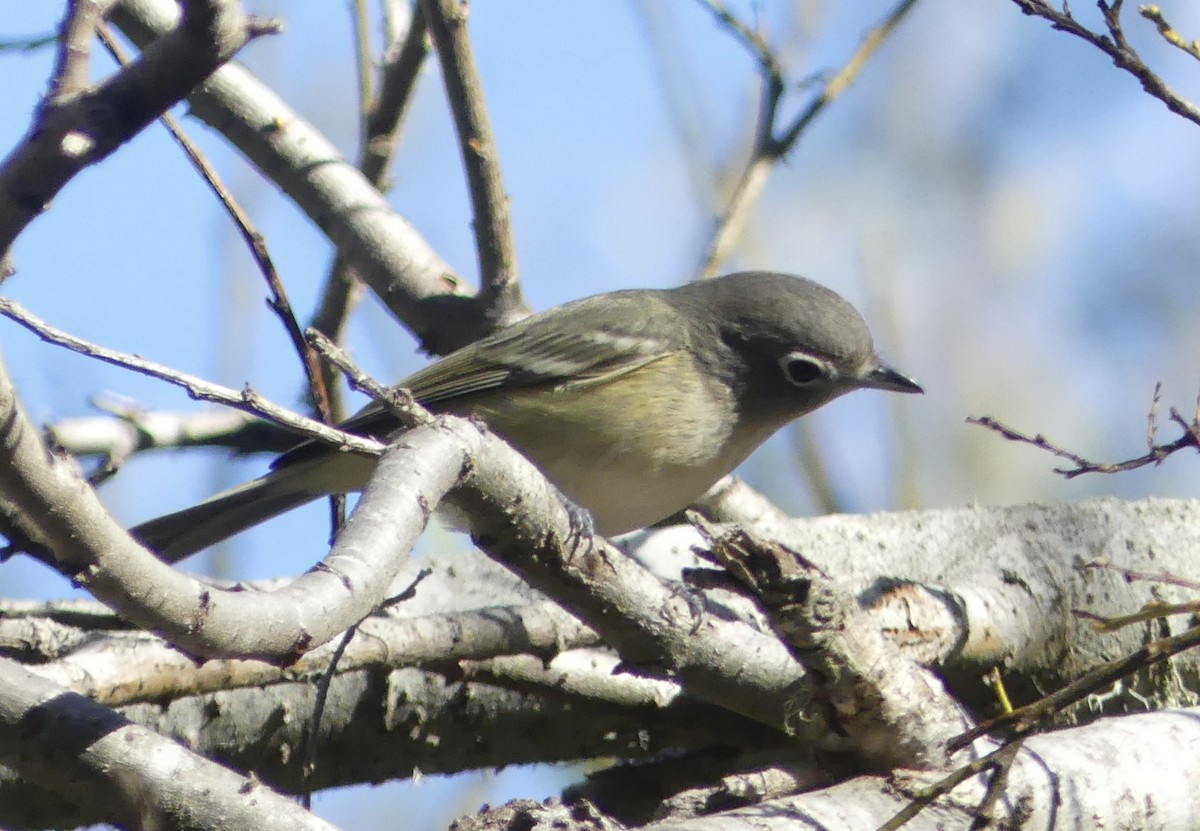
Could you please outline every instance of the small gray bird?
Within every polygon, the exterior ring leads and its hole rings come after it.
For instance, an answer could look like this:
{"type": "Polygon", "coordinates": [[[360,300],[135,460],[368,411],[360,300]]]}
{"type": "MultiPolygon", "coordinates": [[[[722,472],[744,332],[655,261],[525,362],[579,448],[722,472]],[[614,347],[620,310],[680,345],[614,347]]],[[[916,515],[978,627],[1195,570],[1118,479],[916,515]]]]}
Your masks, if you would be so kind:
{"type": "MultiPolygon", "coordinates": [[[[881,362],[862,316],[836,293],[811,281],[779,273],[745,272],[671,289],[617,291],[572,302],[532,316],[443,358],[399,384],[431,411],[476,416],[528,458],[570,499],[590,513],[600,534],[613,535],[652,524],[689,505],[783,425],[854,389],[869,388],[908,393],[922,393],[920,385],[881,362]]],[[[215,496],[198,505],[136,526],[131,533],[166,559],[175,561],[322,495],[362,490],[375,462],[371,457],[336,451],[308,442],[279,457],[268,474],[215,496]]],[[[399,427],[386,408],[372,403],[341,425],[347,430],[383,439],[399,427]]]]}

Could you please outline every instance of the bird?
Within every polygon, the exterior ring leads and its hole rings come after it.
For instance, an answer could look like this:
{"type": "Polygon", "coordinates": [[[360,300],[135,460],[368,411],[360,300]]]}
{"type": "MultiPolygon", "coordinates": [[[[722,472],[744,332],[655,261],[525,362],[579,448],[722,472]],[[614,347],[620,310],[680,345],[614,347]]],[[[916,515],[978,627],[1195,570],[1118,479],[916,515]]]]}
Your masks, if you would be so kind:
{"type": "MultiPolygon", "coordinates": [[[[881,361],[864,318],[839,294],[807,278],[775,272],[747,271],[664,289],[628,289],[591,296],[535,314],[438,360],[398,384],[430,411],[477,418],[529,459],[561,493],[589,515],[597,532],[610,536],[652,525],[688,506],[784,425],[851,391],[865,389],[921,394],[919,384],[881,361]]],[[[362,490],[377,459],[308,441],[279,456],[266,474],[185,509],[130,528],[133,536],[169,561],[179,560],[277,515],[325,495],[362,490]]],[[[346,431],[386,440],[400,425],[384,406],[372,402],[340,425],[346,431]]]]}

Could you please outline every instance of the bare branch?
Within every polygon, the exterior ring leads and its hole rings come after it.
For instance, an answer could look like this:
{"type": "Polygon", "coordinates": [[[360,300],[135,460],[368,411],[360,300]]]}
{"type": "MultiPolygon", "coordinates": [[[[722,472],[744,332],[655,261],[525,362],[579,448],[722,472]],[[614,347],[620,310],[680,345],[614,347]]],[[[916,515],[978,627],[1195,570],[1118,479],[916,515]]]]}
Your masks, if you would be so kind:
{"type": "MultiPolygon", "coordinates": [[[[255,36],[272,28],[243,14],[239,4],[230,0],[193,0],[185,4],[181,25],[159,38],[134,64],[122,69],[96,87],[67,100],[51,102],[40,108],[26,137],[0,165],[0,261],[7,261],[9,248],[18,235],[80,170],[107,157],[207,78],[255,36]]],[[[79,86],[78,60],[62,58],[60,68],[70,76],[63,81],[71,88],[79,86]]],[[[79,32],[71,32],[76,47],[79,32]]]]}
{"type": "Polygon", "coordinates": [[[696,277],[703,279],[714,276],[737,242],[774,166],[792,149],[804,131],[827,106],[841,95],[856,79],[862,68],[915,4],[917,0],[902,0],[874,27],[867,32],[856,50],[842,67],[824,82],[809,104],[778,134],[777,117],[786,86],[777,61],[762,40],[748,27],[736,21],[720,2],[702,0],[755,56],[759,63],[763,87],[757,129],[751,157],[716,224],[696,277]]]}
{"type": "Polygon", "coordinates": [[[87,89],[92,37],[106,10],[116,0],[71,0],[67,5],[67,10],[59,31],[56,63],[50,82],[50,90],[47,103],[61,104],[83,93],[87,89]]]}
{"type": "MultiPolygon", "coordinates": [[[[358,166],[366,178],[380,191],[387,191],[387,173],[398,145],[400,128],[428,52],[425,23],[422,14],[410,12],[403,37],[393,40],[384,59],[378,95],[370,104],[364,116],[364,131],[360,139],[358,166]]],[[[310,325],[337,343],[360,293],[361,285],[346,257],[339,253],[335,258],[326,277],[317,309],[310,325]]],[[[333,412],[340,416],[342,412],[340,389],[333,381],[332,373],[325,373],[326,386],[329,392],[333,412]]],[[[394,14],[389,14],[389,21],[393,22],[394,14]]],[[[392,3],[386,9],[392,12],[392,3]]]]}
{"type": "Polygon", "coordinates": [[[37,676],[9,660],[0,658],[0,761],[28,780],[61,791],[62,798],[89,802],[93,815],[125,828],[255,828],[267,831],[332,831],[333,827],[257,781],[189,751],[181,744],[130,722],[123,716],[37,676]]]}
{"type": "Polygon", "coordinates": [[[708,8],[721,25],[727,28],[746,49],[759,65],[764,76],[776,78],[781,86],[783,82],[783,71],[776,55],[759,32],[742,21],[735,15],[719,0],[697,0],[700,4],[708,8]]]}
{"type": "Polygon", "coordinates": [[[53,565],[135,622],[154,630],[192,654],[291,660],[344,631],[378,606],[434,506],[457,480],[466,454],[480,432],[462,421],[414,429],[405,435],[405,448],[382,456],[350,522],[320,566],[267,595],[216,589],[166,565],[141,546],[114,522],[68,460],[48,454],[20,407],[10,381],[0,363],[0,400],[6,408],[2,416],[6,429],[0,451],[0,501],[10,513],[9,520],[53,557],[53,565]],[[246,627],[251,618],[261,625],[246,627]]]}
{"type": "Polygon", "coordinates": [[[473,225],[481,278],[480,302],[485,316],[500,325],[510,323],[530,313],[518,283],[518,269],[506,194],[501,174],[498,152],[484,101],[483,91],[467,33],[467,4],[462,0],[421,0],[421,8],[437,50],[448,101],[453,114],[473,207],[473,225]]]}
{"type": "Polygon", "coordinates": [[[418,404],[408,391],[400,387],[385,387],[355,365],[346,353],[324,335],[313,328],[306,332],[308,340],[317,351],[346,375],[353,388],[366,393],[390,409],[403,427],[413,427],[427,423],[431,418],[430,414],[418,404]]]}
{"type": "Polygon", "coordinates": [[[219,408],[173,412],[147,410],[136,403],[113,397],[92,400],[94,405],[112,415],[65,419],[45,426],[45,434],[48,445],[76,456],[101,456],[101,463],[89,477],[91,484],[97,484],[115,473],[136,453],[153,450],[193,447],[225,447],[236,453],[283,452],[296,444],[296,433],[244,411],[219,408]]]}
{"type": "Polygon", "coordinates": [[[1161,444],[1156,443],[1157,422],[1156,415],[1160,398],[1160,386],[1156,386],[1147,421],[1147,454],[1115,463],[1094,462],[1051,442],[1040,434],[1030,436],[1017,431],[988,416],[967,418],[968,423],[975,424],[992,430],[1008,440],[1031,445],[1071,462],[1074,467],[1066,468],[1054,468],[1054,472],[1068,479],[1089,473],[1118,473],[1158,464],[1177,451],[1190,447],[1200,450],[1200,413],[1189,423],[1173,407],[1170,412],[1171,420],[1183,430],[1183,435],[1173,441],[1161,444]]]}
{"type": "Polygon", "coordinates": [[[368,14],[365,0],[352,0],[352,18],[354,38],[354,51],[359,104],[358,111],[363,122],[359,138],[365,137],[367,132],[365,123],[373,96],[372,89],[371,57],[370,52],[368,14]]]}
{"type": "Polygon", "coordinates": [[[1140,649],[1096,667],[1065,687],[1034,702],[982,723],[954,739],[950,746],[956,749],[965,747],[979,737],[1000,731],[1010,731],[1019,736],[1028,735],[1073,704],[1098,691],[1108,688],[1116,681],[1129,676],[1138,671],[1165,661],[1182,652],[1200,646],[1200,626],[1192,626],[1179,634],[1148,643],[1140,649]]]}
{"type": "MultiPolygon", "coordinates": [[[[982,773],[993,771],[997,772],[989,787],[989,793],[994,793],[1001,780],[1000,773],[1009,769],[1022,745],[1022,741],[1015,741],[994,750],[961,766],[933,785],[920,789],[906,806],[878,827],[878,831],[897,831],[940,798],[948,795],[956,788],[982,773]]],[[[977,812],[976,819],[980,818],[977,812]]]]}
{"type": "Polygon", "coordinates": [[[238,391],[178,371],[161,364],[94,344],[69,334],[48,324],[10,299],[0,297],[0,315],[16,322],[48,342],[120,367],[163,380],[184,389],[192,399],[223,404],[268,419],[301,435],[344,449],[376,455],[382,450],[383,445],[371,439],[353,435],[297,414],[264,399],[248,387],[238,391]]]}
{"type": "MultiPolygon", "coordinates": [[[[241,66],[231,64],[222,68],[202,87],[188,97],[192,114],[214,127],[281,188],[314,221],[382,301],[418,337],[426,350],[439,354],[488,334],[491,324],[480,315],[470,291],[404,217],[399,216],[359,170],[345,161],[327,139],[241,66]]],[[[111,19],[135,42],[145,45],[176,24],[177,10],[172,0],[126,0],[114,10],[111,19]]]]}
{"type": "Polygon", "coordinates": [[[1129,583],[1142,581],[1179,586],[1194,592],[1200,592],[1200,580],[1185,578],[1166,571],[1148,572],[1117,565],[1106,559],[1096,559],[1082,563],[1082,567],[1092,569],[1113,571],[1121,575],[1124,580],[1129,583]]]}
{"type": "MultiPolygon", "coordinates": [[[[566,762],[617,755],[642,760],[667,748],[697,751],[716,746],[778,749],[782,742],[767,729],[681,695],[665,702],[644,695],[636,709],[594,696],[561,691],[551,686],[490,682],[468,678],[455,664],[444,664],[441,671],[365,669],[338,674],[331,685],[328,729],[316,737],[322,762],[311,779],[304,780],[296,750],[311,732],[314,685],[309,678],[257,688],[244,688],[122,707],[124,717],[236,770],[252,771],[260,780],[289,793],[369,782],[375,783],[518,764],[566,762]],[[646,730],[647,713],[654,719],[653,728],[646,730]]],[[[14,782],[6,769],[0,771],[0,825],[6,828],[71,828],[103,821],[81,787],[57,800],[20,781],[14,782]],[[35,808],[41,824],[20,821],[35,808]]],[[[608,686],[647,687],[645,681],[609,671],[608,686]]],[[[583,664],[577,659],[558,678],[583,664]]],[[[6,742],[0,756],[17,748],[6,742]]],[[[250,823],[237,828],[253,829],[260,826],[250,823]]]]}
{"type": "MultiPolygon", "coordinates": [[[[248,215],[193,142],[186,136],[177,120],[169,113],[163,113],[159,120],[216,197],[234,223],[265,281],[271,296],[269,305],[283,326],[301,362],[318,415],[327,424],[334,423],[327,387],[316,355],[305,342],[283,285],[266,245],[264,237],[253,224],[248,215]]],[[[97,31],[100,40],[121,66],[129,65],[128,58],[102,22],[97,31]]]]}
{"type": "Polygon", "coordinates": [[[378,95],[372,102],[366,118],[360,161],[360,167],[367,178],[382,190],[386,188],[386,174],[399,139],[399,131],[428,53],[427,28],[423,14],[413,13],[403,37],[392,44],[388,50],[383,63],[378,95]]]}
{"type": "Polygon", "coordinates": [[[803,556],[779,543],[765,541],[736,526],[720,532],[696,514],[689,515],[708,544],[711,555],[744,587],[764,610],[774,629],[808,670],[805,687],[799,689],[790,711],[800,718],[824,720],[831,733],[849,738],[859,761],[870,770],[940,767],[946,760],[945,742],[953,732],[970,722],[942,685],[902,654],[896,644],[887,640],[873,618],[866,614],[855,599],[803,556]]]}
{"type": "Polygon", "coordinates": [[[1187,41],[1169,24],[1158,5],[1140,5],[1138,11],[1143,17],[1154,23],[1160,35],[1169,43],[1194,58],[1200,61],[1200,40],[1187,41]]]}
{"type": "MultiPolygon", "coordinates": [[[[1044,0],[1012,0],[1025,14],[1048,20],[1054,29],[1065,32],[1088,42],[1107,55],[1117,67],[1127,72],[1137,79],[1146,92],[1163,103],[1169,110],[1200,126],[1200,108],[1177,93],[1146,65],[1136,51],[1128,43],[1120,24],[1121,0],[1108,1],[1097,0],[1105,21],[1107,33],[1094,32],[1077,21],[1071,14],[1066,4],[1060,11],[1044,0]]],[[[1158,19],[1144,12],[1144,16],[1158,24],[1158,19]]]]}
{"type": "Polygon", "coordinates": [[[744,623],[707,613],[696,597],[684,595],[601,537],[592,537],[579,529],[554,489],[538,475],[536,486],[518,497],[513,491],[514,473],[522,471],[522,480],[537,469],[508,446],[498,441],[464,473],[463,486],[450,495],[450,501],[470,519],[473,539],[488,555],[523,577],[530,585],[554,599],[595,630],[618,652],[625,664],[652,676],[668,676],[703,700],[771,726],[784,729],[792,687],[803,672],[778,639],[744,623]]]}

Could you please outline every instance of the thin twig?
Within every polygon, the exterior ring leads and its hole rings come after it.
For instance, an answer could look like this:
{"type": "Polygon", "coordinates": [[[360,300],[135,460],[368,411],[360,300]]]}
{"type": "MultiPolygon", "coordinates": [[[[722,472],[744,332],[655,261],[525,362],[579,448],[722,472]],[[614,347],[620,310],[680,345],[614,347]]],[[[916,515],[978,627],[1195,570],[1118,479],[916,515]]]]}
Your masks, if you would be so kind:
{"type": "MultiPolygon", "coordinates": [[[[348,628],[335,648],[326,668],[319,677],[314,698],[313,711],[305,749],[305,757],[302,774],[304,779],[308,780],[316,770],[316,759],[323,718],[331,685],[343,656],[358,632],[361,624],[355,624],[348,628]]],[[[395,606],[414,597],[417,586],[433,573],[430,568],[422,568],[403,591],[382,603],[383,608],[395,606]]],[[[311,792],[306,790],[301,797],[305,807],[311,807],[311,792]]]]}
{"type": "MultiPolygon", "coordinates": [[[[397,148],[402,122],[428,51],[424,17],[418,13],[410,13],[408,28],[403,37],[393,42],[385,58],[377,97],[371,104],[364,118],[365,134],[361,137],[358,167],[365,177],[380,191],[387,189],[386,177],[397,148]]],[[[335,342],[340,341],[345,324],[362,291],[362,285],[345,257],[339,253],[326,276],[318,307],[309,324],[335,342]]],[[[339,388],[330,372],[323,372],[333,413],[340,418],[343,408],[339,388]]]]}
{"type": "Polygon", "coordinates": [[[420,6],[437,50],[448,100],[454,119],[473,209],[473,224],[481,282],[478,298],[488,318],[502,325],[528,315],[528,310],[518,280],[518,268],[506,193],[500,170],[498,151],[484,101],[482,85],[471,49],[466,27],[467,7],[463,0],[421,0],[420,6]]]}
{"type": "Polygon", "coordinates": [[[1156,382],[1151,404],[1147,416],[1147,423],[1146,444],[1149,452],[1153,452],[1156,445],[1157,429],[1157,413],[1161,400],[1161,392],[1162,386],[1161,382],[1156,382]]]}
{"type": "Polygon", "coordinates": [[[1081,564],[1081,568],[1112,571],[1120,575],[1123,580],[1129,583],[1143,581],[1172,585],[1194,591],[1200,591],[1200,581],[1185,578],[1166,572],[1144,572],[1113,564],[1105,559],[1097,559],[1081,564]]]}
{"type": "Polygon", "coordinates": [[[838,71],[826,80],[821,91],[805,110],[798,114],[778,142],[777,152],[781,156],[789,151],[803,131],[828,104],[835,100],[856,81],[861,70],[916,4],[916,0],[901,0],[878,24],[865,33],[856,51],[838,71]]]}
{"type": "Polygon", "coordinates": [[[967,423],[975,424],[991,430],[1008,440],[1031,445],[1071,462],[1073,467],[1057,467],[1053,470],[1067,479],[1090,473],[1113,474],[1159,464],[1170,455],[1184,448],[1200,448],[1200,424],[1185,422],[1173,407],[1170,418],[1184,429],[1184,434],[1174,441],[1163,444],[1151,444],[1147,454],[1115,463],[1094,462],[1052,443],[1042,434],[1031,436],[1019,432],[988,416],[966,418],[967,423]]]}
{"type": "Polygon", "coordinates": [[[244,15],[237,3],[189,3],[194,12],[182,16],[179,26],[161,36],[154,49],[145,51],[135,63],[70,100],[38,109],[32,129],[0,166],[0,277],[11,270],[9,250],[14,240],[80,170],[107,157],[195,88],[254,37],[278,29],[278,25],[244,15]]]}
{"type": "MultiPolygon", "coordinates": [[[[255,227],[247,214],[196,146],[184,133],[180,124],[170,113],[163,113],[159,119],[233,221],[266,282],[271,295],[269,306],[283,325],[302,364],[318,414],[328,424],[334,423],[326,386],[316,354],[306,343],[261,232],[255,227]]],[[[103,22],[96,29],[98,37],[120,66],[127,66],[130,61],[103,22]]]]}
{"type": "Polygon", "coordinates": [[[1165,18],[1160,8],[1156,5],[1140,5],[1138,11],[1143,17],[1154,23],[1160,35],[1170,44],[1178,48],[1200,61],[1200,40],[1186,41],[1170,24],[1165,18]]]}
{"type": "Polygon", "coordinates": [[[0,54],[7,52],[33,52],[52,45],[58,42],[60,36],[56,33],[15,38],[0,38],[0,54]]]}
{"type": "Polygon", "coordinates": [[[1019,736],[1027,734],[1069,706],[1137,671],[1156,665],[1182,652],[1200,645],[1200,626],[1194,626],[1177,635],[1154,641],[1122,657],[1096,667],[1060,690],[1034,702],[982,723],[952,740],[949,744],[951,752],[963,748],[981,736],[1011,727],[1019,736]]]}
{"type": "Polygon", "coordinates": [[[311,438],[336,447],[372,455],[379,455],[384,448],[383,444],[372,439],[354,435],[298,414],[266,400],[248,387],[240,391],[209,382],[158,363],[91,343],[51,326],[10,299],[0,297],[0,315],[16,322],[47,342],[96,359],[165,381],[182,388],[194,399],[222,404],[265,418],[304,437],[311,438]]]}
{"type": "Polygon", "coordinates": [[[387,407],[400,421],[402,426],[409,428],[426,423],[431,415],[416,402],[406,389],[399,387],[387,387],[372,378],[354,363],[345,352],[322,333],[310,328],[306,333],[309,342],[322,356],[343,372],[354,389],[364,392],[387,407]]]}
{"type": "Polygon", "coordinates": [[[371,102],[367,112],[359,166],[364,175],[380,190],[386,189],[387,170],[394,156],[398,141],[400,128],[407,113],[419,77],[429,51],[427,29],[423,15],[414,10],[404,36],[391,44],[384,59],[377,97],[371,102]]]}
{"type": "Polygon", "coordinates": [[[987,798],[995,791],[1003,791],[1002,783],[1006,780],[1007,774],[1022,744],[1022,740],[1015,740],[986,755],[958,768],[942,779],[916,793],[908,805],[879,827],[878,831],[897,831],[940,797],[948,794],[961,784],[974,777],[990,770],[995,772],[985,797],[985,805],[995,800],[987,798]]]}
{"type": "Polygon", "coordinates": [[[357,84],[359,105],[358,110],[361,121],[360,140],[364,140],[367,135],[366,120],[373,96],[371,70],[368,15],[366,0],[353,0],[352,12],[357,84]]]}
{"type": "Polygon", "coordinates": [[[1060,11],[1043,0],[1012,0],[1026,14],[1048,20],[1053,28],[1083,39],[1108,55],[1115,65],[1135,77],[1147,93],[1162,102],[1169,110],[1200,126],[1200,108],[1180,95],[1148,68],[1136,51],[1130,47],[1124,35],[1119,18],[1122,5],[1121,0],[1110,3],[1099,0],[1098,5],[1105,19],[1107,33],[1095,32],[1080,24],[1071,14],[1066,3],[1060,11]]]}
{"type": "Polygon", "coordinates": [[[1135,612],[1129,614],[1116,616],[1105,616],[1083,609],[1071,610],[1077,618],[1090,621],[1097,632],[1115,632],[1127,627],[1175,615],[1194,615],[1200,612],[1200,601],[1195,601],[1180,603],[1168,603],[1151,601],[1135,612]]]}
{"type": "Polygon", "coordinates": [[[854,82],[864,66],[918,0],[902,0],[874,27],[865,34],[857,49],[840,69],[827,78],[812,99],[779,134],[777,120],[786,85],[778,63],[760,37],[747,26],[739,22],[719,3],[712,0],[701,0],[717,17],[751,52],[759,62],[763,88],[754,146],[751,157],[716,224],[697,273],[697,278],[704,279],[714,276],[739,239],[752,208],[761,194],[771,169],[790,152],[802,134],[821,112],[854,82]]]}
{"type": "Polygon", "coordinates": [[[49,104],[70,99],[82,93],[88,87],[91,39],[98,23],[102,21],[104,10],[102,3],[71,0],[67,5],[67,10],[60,26],[55,64],[50,83],[49,104]]]}
{"type": "Polygon", "coordinates": [[[727,28],[746,49],[759,65],[764,74],[778,78],[782,84],[783,72],[777,57],[760,33],[735,16],[720,0],[696,0],[711,12],[720,24],[727,28]]]}

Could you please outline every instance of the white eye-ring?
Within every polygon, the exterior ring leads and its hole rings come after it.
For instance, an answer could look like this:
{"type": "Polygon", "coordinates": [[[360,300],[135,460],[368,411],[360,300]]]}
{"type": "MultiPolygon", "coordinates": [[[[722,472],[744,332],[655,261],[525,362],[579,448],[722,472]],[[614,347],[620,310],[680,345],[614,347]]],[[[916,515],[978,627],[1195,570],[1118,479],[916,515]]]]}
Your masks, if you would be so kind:
{"type": "Polygon", "coordinates": [[[789,382],[798,387],[804,387],[829,376],[830,372],[827,364],[807,354],[799,352],[793,352],[783,356],[779,362],[785,376],[789,382]]]}

